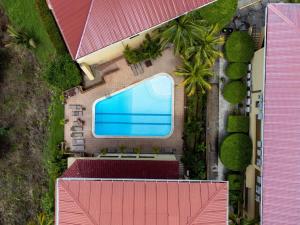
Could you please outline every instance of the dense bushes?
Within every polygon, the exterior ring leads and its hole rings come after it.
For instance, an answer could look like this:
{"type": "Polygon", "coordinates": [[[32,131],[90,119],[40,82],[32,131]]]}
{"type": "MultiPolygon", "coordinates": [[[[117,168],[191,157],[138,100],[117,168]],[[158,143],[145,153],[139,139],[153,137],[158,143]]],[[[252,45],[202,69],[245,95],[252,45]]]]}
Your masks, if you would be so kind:
{"type": "Polygon", "coordinates": [[[228,116],[227,127],[227,132],[232,133],[240,132],[247,133],[249,132],[249,117],[245,116],[237,115],[230,115],[228,116]]]}
{"type": "Polygon", "coordinates": [[[63,53],[67,51],[66,47],[62,38],[57,28],[56,23],[47,5],[46,0],[35,0],[35,5],[37,10],[44,25],[44,27],[49,37],[51,42],[58,53],[63,53]]]}
{"type": "Polygon", "coordinates": [[[248,65],[245,63],[240,63],[236,62],[238,63],[229,63],[226,68],[225,73],[230,80],[238,80],[244,77],[247,73],[248,69],[248,65]]]}
{"type": "Polygon", "coordinates": [[[219,0],[209,5],[198,10],[201,17],[208,21],[211,24],[218,24],[220,29],[230,23],[237,10],[237,0],[219,0]]]}
{"type": "Polygon", "coordinates": [[[221,146],[221,151],[220,156],[221,160],[225,167],[233,171],[243,171],[249,164],[251,159],[252,153],[252,144],[251,140],[247,135],[239,133],[235,134],[232,134],[226,137],[222,143],[221,146]]]}
{"type": "Polygon", "coordinates": [[[161,46],[158,39],[154,38],[151,38],[149,34],[145,35],[145,39],[141,45],[136,49],[132,49],[127,45],[123,53],[125,58],[129,64],[135,64],[143,61],[149,59],[153,59],[153,60],[161,56],[162,49],[161,51],[161,46]]]}
{"type": "Polygon", "coordinates": [[[224,98],[229,102],[229,103],[234,104],[240,103],[246,96],[247,94],[247,88],[245,84],[243,82],[239,81],[233,81],[228,83],[224,86],[223,93],[224,98]]]}
{"type": "Polygon", "coordinates": [[[229,183],[229,190],[232,191],[238,191],[242,189],[243,179],[241,175],[237,174],[229,174],[227,178],[227,179],[229,183]]]}
{"type": "Polygon", "coordinates": [[[250,62],[254,54],[254,43],[250,35],[246,32],[241,31],[237,31],[232,33],[227,40],[225,44],[225,55],[228,61],[231,62],[246,62],[244,63],[250,62]]]}
{"type": "Polygon", "coordinates": [[[78,69],[68,54],[63,54],[65,55],[58,56],[51,62],[50,62],[49,66],[46,70],[45,74],[45,78],[49,83],[50,84],[62,90],[65,90],[78,85],[82,82],[82,77],[78,69]]]}

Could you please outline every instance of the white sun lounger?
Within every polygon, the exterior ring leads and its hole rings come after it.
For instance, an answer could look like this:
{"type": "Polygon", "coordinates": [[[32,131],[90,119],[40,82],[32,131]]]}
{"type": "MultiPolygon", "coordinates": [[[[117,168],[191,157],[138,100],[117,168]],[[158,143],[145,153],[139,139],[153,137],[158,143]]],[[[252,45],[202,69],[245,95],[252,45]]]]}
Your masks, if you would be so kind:
{"type": "Polygon", "coordinates": [[[72,144],[73,146],[80,145],[84,145],[84,139],[72,139],[72,144]]]}
{"type": "Polygon", "coordinates": [[[72,146],[71,151],[76,152],[83,152],[85,150],[85,146],[81,145],[79,146],[72,146]]]}

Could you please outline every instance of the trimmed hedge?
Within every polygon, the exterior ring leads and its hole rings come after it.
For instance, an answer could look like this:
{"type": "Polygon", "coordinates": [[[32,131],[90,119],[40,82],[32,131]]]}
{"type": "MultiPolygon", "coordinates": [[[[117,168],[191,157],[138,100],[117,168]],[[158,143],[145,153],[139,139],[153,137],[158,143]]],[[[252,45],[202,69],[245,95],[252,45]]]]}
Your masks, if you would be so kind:
{"type": "Polygon", "coordinates": [[[226,137],[223,141],[221,145],[220,159],[226,168],[233,171],[244,171],[249,164],[251,160],[252,154],[252,143],[251,139],[247,135],[240,133],[235,133],[237,134],[232,134],[226,137]]]}
{"type": "Polygon", "coordinates": [[[244,77],[247,73],[248,69],[248,65],[245,63],[229,63],[226,68],[225,73],[229,79],[234,80],[238,80],[244,77]]]}
{"type": "Polygon", "coordinates": [[[201,17],[209,23],[212,24],[218,24],[220,29],[221,29],[230,23],[232,19],[236,13],[237,9],[237,5],[238,1],[236,0],[219,0],[215,2],[198,10],[199,13],[201,17]]]}
{"type": "Polygon", "coordinates": [[[242,177],[242,176],[238,174],[229,174],[227,178],[227,179],[229,183],[229,190],[232,191],[236,191],[241,190],[243,182],[242,177]]]}
{"type": "Polygon", "coordinates": [[[62,90],[66,90],[73,87],[78,86],[82,81],[82,77],[77,67],[68,54],[67,54],[56,57],[52,62],[50,62],[49,66],[45,72],[45,79],[47,80],[49,84],[62,90]]]}
{"type": "Polygon", "coordinates": [[[226,59],[230,62],[246,62],[244,63],[250,62],[254,54],[255,46],[253,41],[251,37],[247,32],[243,31],[236,31],[231,34],[227,40],[225,44],[225,55],[226,59]]]}
{"type": "Polygon", "coordinates": [[[58,53],[65,53],[67,50],[66,45],[65,47],[64,41],[59,31],[54,18],[51,13],[47,5],[46,0],[35,0],[35,5],[38,12],[43,23],[47,33],[49,37],[51,42],[58,53]]]}
{"type": "Polygon", "coordinates": [[[239,81],[231,81],[224,86],[223,93],[225,100],[232,104],[237,104],[241,102],[246,97],[247,93],[247,88],[245,84],[243,82],[239,81]]]}
{"type": "Polygon", "coordinates": [[[232,133],[240,132],[247,133],[249,132],[249,117],[245,116],[237,115],[230,115],[228,116],[227,125],[227,132],[232,133]]]}

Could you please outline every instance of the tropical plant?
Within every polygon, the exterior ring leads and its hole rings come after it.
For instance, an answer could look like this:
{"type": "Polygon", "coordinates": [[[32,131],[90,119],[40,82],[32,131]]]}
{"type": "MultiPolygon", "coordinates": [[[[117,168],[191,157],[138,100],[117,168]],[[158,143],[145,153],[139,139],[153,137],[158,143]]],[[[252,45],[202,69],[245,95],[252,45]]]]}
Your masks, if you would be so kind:
{"type": "Polygon", "coordinates": [[[206,28],[204,25],[204,21],[196,17],[191,14],[187,14],[169,22],[165,26],[161,27],[156,30],[157,34],[160,39],[160,44],[163,49],[169,43],[174,44],[174,53],[177,55],[181,54],[184,50],[190,47],[195,45],[195,41],[199,40],[200,36],[206,28]]]}
{"type": "Polygon", "coordinates": [[[128,148],[124,145],[120,145],[120,147],[119,145],[120,151],[122,154],[126,152],[124,151],[128,148]]]}
{"type": "Polygon", "coordinates": [[[229,215],[229,219],[232,225],[254,225],[258,224],[260,220],[258,219],[252,219],[244,218],[239,214],[230,213],[229,215]]]}
{"type": "Polygon", "coordinates": [[[251,160],[252,154],[252,144],[251,140],[248,135],[247,135],[240,133],[236,133],[228,136],[224,139],[221,145],[220,158],[225,167],[230,170],[235,171],[243,171],[249,164],[251,160]]]}
{"type": "Polygon", "coordinates": [[[141,153],[142,148],[139,146],[134,148],[133,149],[134,153],[138,155],[141,153]]]}
{"type": "Polygon", "coordinates": [[[211,90],[211,86],[209,82],[208,83],[208,78],[213,76],[213,73],[211,69],[207,64],[203,64],[198,61],[194,63],[184,58],[183,57],[182,65],[176,69],[175,74],[175,75],[184,77],[184,80],[182,84],[185,86],[188,96],[194,95],[197,91],[200,91],[205,94],[206,90],[211,90]]]}
{"type": "Polygon", "coordinates": [[[158,38],[153,38],[148,34],[146,34],[145,39],[139,48],[139,51],[141,51],[143,55],[143,59],[151,59],[153,60],[157,58],[162,55],[162,49],[158,38]]]}
{"type": "Polygon", "coordinates": [[[199,60],[203,63],[207,63],[211,67],[215,62],[218,57],[222,57],[223,56],[222,51],[218,48],[219,46],[224,44],[224,37],[219,35],[219,30],[218,25],[214,25],[212,26],[211,26],[206,29],[204,29],[200,36],[199,35],[200,39],[195,41],[195,45],[191,46],[184,50],[184,54],[186,58],[191,59],[193,56],[194,60],[194,61],[199,60]]]}
{"type": "Polygon", "coordinates": [[[153,154],[159,154],[160,150],[161,149],[157,146],[153,146],[152,149],[153,154]]]}
{"type": "Polygon", "coordinates": [[[232,104],[237,104],[244,100],[247,94],[247,88],[245,84],[243,82],[239,81],[233,81],[226,84],[223,89],[223,95],[226,101],[227,101],[232,104]]]}
{"type": "Polygon", "coordinates": [[[100,154],[103,156],[107,154],[108,152],[108,148],[103,148],[100,150],[100,154]]]}
{"type": "Polygon", "coordinates": [[[250,121],[248,116],[238,115],[229,115],[227,121],[227,126],[226,128],[227,132],[232,133],[242,132],[243,133],[248,133],[249,131],[249,123],[250,121]]]}
{"type": "Polygon", "coordinates": [[[247,32],[243,31],[236,31],[231,34],[227,40],[225,44],[225,56],[229,62],[242,62],[246,63],[250,62],[254,54],[255,46],[255,45],[252,38],[247,32]]]}
{"type": "Polygon", "coordinates": [[[36,42],[31,35],[24,31],[18,31],[15,29],[10,25],[8,25],[7,28],[7,32],[10,38],[10,39],[9,43],[5,45],[6,47],[13,46],[22,46],[30,49],[31,48],[36,48],[36,42]]]}
{"type": "Polygon", "coordinates": [[[47,218],[47,216],[43,213],[39,213],[36,218],[35,220],[32,220],[27,223],[27,225],[50,225],[54,224],[54,223],[53,219],[47,218]]]}
{"type": "Polygon", "coordinates": [[[143,55],[142,53],[135,49],[131,49],[128,44],[125,48],[125,51],[124,49],[123,54],[125,58],[129,64],[135,64],[141,62],[143,59],[144,61],[143,55]]]}
{"type": "Polygon", "coordinates": [[[229,79],[234,80],[238,80],[244,77],[247,73],[248,69],[248,65],[245,63],[241,63],[235,62],[237,63],[229,63],[226,68],[225,73],[229,79]]]}

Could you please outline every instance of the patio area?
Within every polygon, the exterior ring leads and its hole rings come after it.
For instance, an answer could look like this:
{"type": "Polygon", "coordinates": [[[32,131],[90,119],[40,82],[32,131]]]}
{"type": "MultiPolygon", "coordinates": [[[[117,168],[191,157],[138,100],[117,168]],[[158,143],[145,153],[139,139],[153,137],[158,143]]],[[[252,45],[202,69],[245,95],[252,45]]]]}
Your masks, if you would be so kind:
{"type": "Polygon", "coordinates": [[[113,71],[109,73],[95,73],[98,84],[93,81],[85,81],[86,89],[82,90],[78,89],[73,96],[66,99],[65,110],[65,134],[64,138],[66,146],[71,151],[83,151],[88,154],[100,153],[105,149],[110,153],[120,153],[120,146],[126,147],[125,153],[133,153],[133,148],[140,148],[141,153],[153,153],[154,147],[160,149],[160,153],[175,153],[177,157],[181,157],[183,144],[182,136],[184,123],[184,87],[180,85],[182,78],[174,76],[172,74],[180,60],[173,55],[173,49],[166,49],[161,57],[156,60],[152,61],[152,65],[148,67],[144,65],[137,73],[127,64],[125,58],[120,58],[105,66],[105,70],[113,71]],[[95,100],[108,95],[144,79],[152,76],[161,72],[165,72],[173,76],[175,84],[174,101],[174,132],[170,137],[165,139],[151,138],[112,138],[95,138],[92,133],[92,107],[95,100]],[[77,124],[78,129],[74,129],[74,124],[77,124]],[[76,132],[80,137],[73,136],[76,132]],[[79,148],[75,145],[84,146],[79,148]]]}

